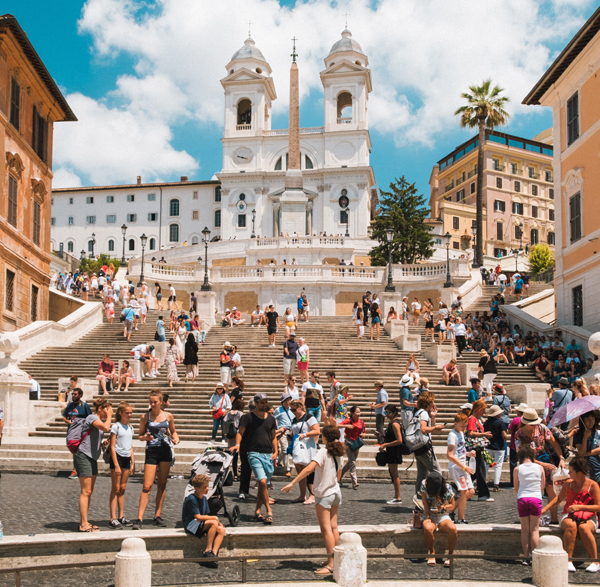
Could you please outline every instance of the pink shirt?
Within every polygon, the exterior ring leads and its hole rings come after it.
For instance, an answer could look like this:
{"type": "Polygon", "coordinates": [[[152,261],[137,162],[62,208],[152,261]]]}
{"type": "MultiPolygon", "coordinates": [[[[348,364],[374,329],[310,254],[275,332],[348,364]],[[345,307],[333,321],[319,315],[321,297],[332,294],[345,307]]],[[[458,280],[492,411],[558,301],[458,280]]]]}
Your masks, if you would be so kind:
{"type": "Polygon", "coordinates": [[[515,441],[515,436],[514,436],[516,432],[519,428],[521,417],[518,416],[513,419],[509,425],[508,429],[510,433],[510,437],[509,446],[510,449],[516,450],[515,441]]]}

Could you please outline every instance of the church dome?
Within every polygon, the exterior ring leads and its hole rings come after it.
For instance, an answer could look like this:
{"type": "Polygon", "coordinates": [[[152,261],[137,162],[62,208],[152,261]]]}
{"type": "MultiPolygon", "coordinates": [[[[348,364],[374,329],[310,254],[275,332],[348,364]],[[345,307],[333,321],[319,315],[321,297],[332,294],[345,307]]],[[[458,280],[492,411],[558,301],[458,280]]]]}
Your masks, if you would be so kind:
{"type": "Polygon", "coordinates": [[[262,53],[255,45],[254,40],[250,37],[248,37],[245,42],[243,47],[238,50],[232,57],[231,61],[238,59],[254,59],[266,62],[266,61],[262,53]]]}
{"type": "Polygon", "coordinates": [[[342,38],[335,43],[332,47],[330,51],[328,57],[335,53],[344,52],[356,52],[364,55],[364,53],[358,42],[352,39],[352,35],[350,31],[346,28],[342,33],[342,38]]]}

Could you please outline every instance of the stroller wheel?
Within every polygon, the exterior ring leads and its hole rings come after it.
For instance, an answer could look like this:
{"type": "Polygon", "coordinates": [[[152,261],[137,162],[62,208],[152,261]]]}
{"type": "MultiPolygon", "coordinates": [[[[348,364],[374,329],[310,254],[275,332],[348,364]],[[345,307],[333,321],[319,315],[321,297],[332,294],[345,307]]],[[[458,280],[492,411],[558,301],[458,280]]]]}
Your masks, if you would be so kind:
{"type": "Polygon", "coordinates": [[[238,505],[235,505],[232,510],[228,515],[230,525],[234,527],[238,526],[239,521],[240,517],[240,509],[238,505]]]}

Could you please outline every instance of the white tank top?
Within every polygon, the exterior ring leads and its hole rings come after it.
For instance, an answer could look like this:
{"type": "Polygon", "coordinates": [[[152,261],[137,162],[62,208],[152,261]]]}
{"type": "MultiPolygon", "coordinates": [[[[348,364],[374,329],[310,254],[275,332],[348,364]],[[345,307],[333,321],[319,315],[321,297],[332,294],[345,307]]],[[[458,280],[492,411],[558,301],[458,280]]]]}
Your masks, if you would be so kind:
{"type": "Polygon", "coordinates": [[[543,471],[541,466],[535,463],[528,462],[518,465],[518,469],[519,488],[517,498],[535,498],[542,499],[541,483],[543,471]]]}

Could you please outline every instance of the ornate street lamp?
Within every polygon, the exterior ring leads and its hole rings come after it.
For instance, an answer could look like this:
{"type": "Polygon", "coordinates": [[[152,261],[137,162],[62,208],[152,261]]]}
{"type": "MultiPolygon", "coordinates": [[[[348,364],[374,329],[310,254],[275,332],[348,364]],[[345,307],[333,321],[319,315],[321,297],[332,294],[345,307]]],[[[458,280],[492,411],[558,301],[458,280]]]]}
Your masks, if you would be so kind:
{"type": "Polygon", "coordinates": [[[85,259],[86,255],[86,254],[85,250],[82,250],[80,254],[80,261],[83,261],[85,259]]]}
{"type": "Polygon", "coordinates": [[[147,237],[144,232],[140,238],[142,250],[142,258],[141,265],[140,280],[138,284],[138,287],[142,287],[142,286],[144,279],[144,251],[147,241],[147,237]]]}
{"type": "Polygon", "coordinates": [[[252,229],[251,238],[256,238],[255,229],[255,225],[256,211],[254,208],[252,211],[252,229]]]}
{"type": "Polygon", "coordinates": [[[520,251],[523,251],[522,243],[523,235],[523,227],[524,227],[523,223],[521,223],[518,225],[520,230],[519,232],[520,244],[520,251]]]}
{"type": "Polygon", "coordinates": [[[475,220],[473,220],[472,223],[471,230],[472,228],[473,240],[473,252],[474,254],[472,266],[474,268],[478,268],[479,264],[477,263],[476,254],[477,232],[477,224],[475,220]]]}
{"type": "Polygon", "coordinates": [[[205,245],[205,258],[204,281],[201,287],[201,291],[210,291],[211,289],[208,278],[208,245],[210,238],[211,231],[206,226],[202,232],[203,237],[203,241],[205,245]]]}
{"type": "Polygon", "coordinates": [[[346,221],[347,219],[346,226],[346,232],[345,237],[349,237],[349,208],[347,208],[346,211],[346,221]]]}
{"type": "Polygon", "coordinates": [[[124,265],[126,263],[125,254],[126,235],[127,229],[127,225],[123,224],[121,228],[123,237],[123,251],[121,263],[122,264],[124,265]]]}
{"type": "Polygon", "coordinates": [[[91,248],[90,258],[93,259],[95,255],[94,254],[94,249],[96,242],[95,237],[95,233],[92,233],[91,248]]]}
{"type": "Polygon", "coordinates": [[[447,270],[446,281],[443,288],[448,288],[453,287],[453,283],[451,282],[450,267],[449,248],[450,244],[451,236],[448,231],[444,236],[447,253],[447,270]]]}
{"type": "Polygon", "coordinates": [[[386,232],[386,236],[389,247],[388,252],[388,280],[385,289],[386,292],[395,292],[396,290],[393,284],[392,275],[392,242],[394,238],[395,234],[394,230],[390,227],[386,232]]]}

